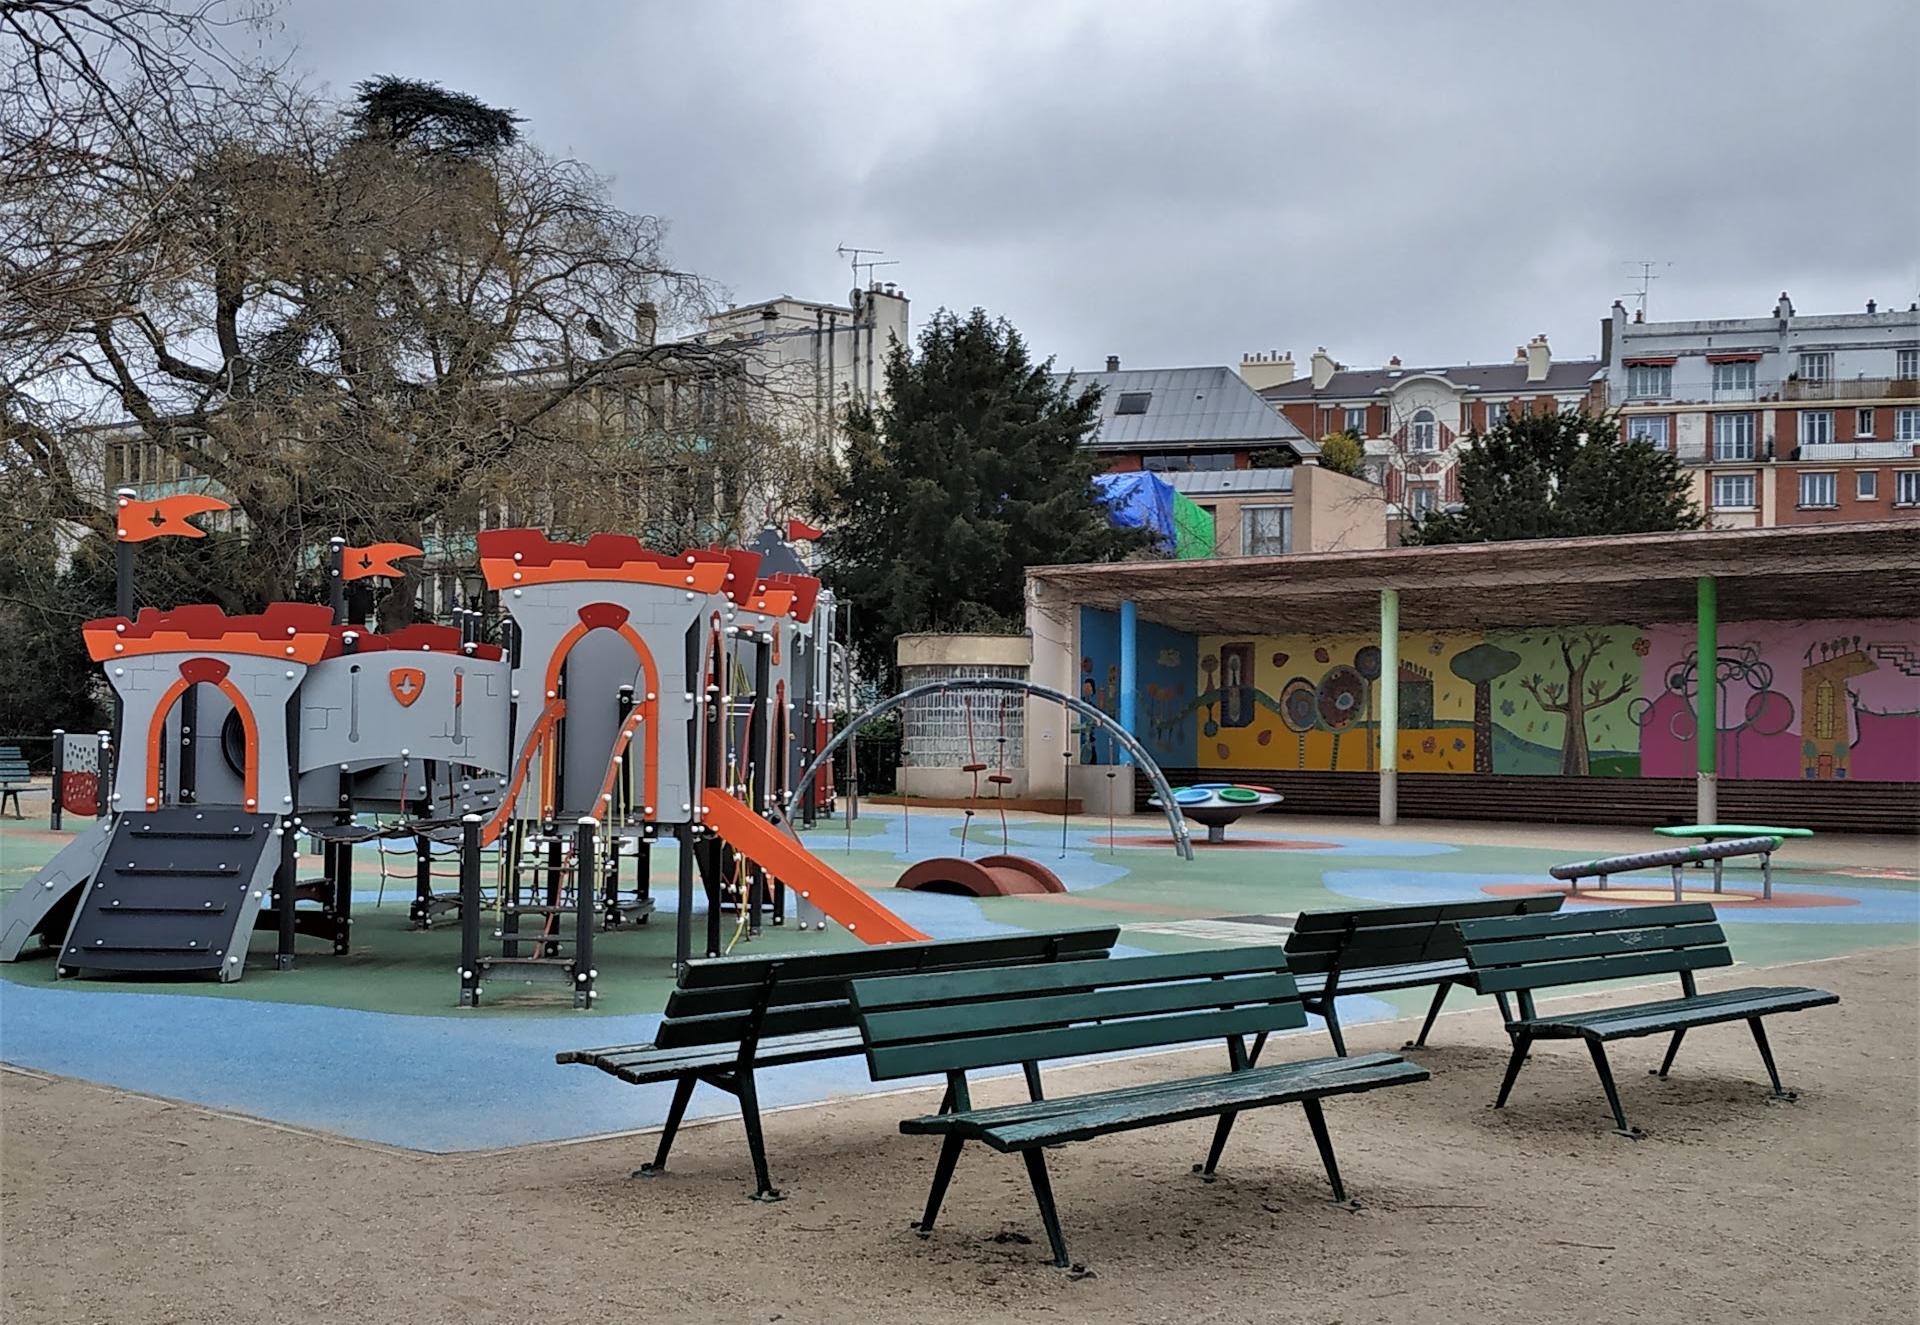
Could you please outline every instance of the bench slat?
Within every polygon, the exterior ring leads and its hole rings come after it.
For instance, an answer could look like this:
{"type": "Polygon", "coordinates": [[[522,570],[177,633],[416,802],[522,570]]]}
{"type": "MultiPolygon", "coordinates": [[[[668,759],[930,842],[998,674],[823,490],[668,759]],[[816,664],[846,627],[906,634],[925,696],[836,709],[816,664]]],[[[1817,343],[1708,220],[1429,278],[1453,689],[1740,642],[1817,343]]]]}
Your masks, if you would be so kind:
{"type": "Polygon", "coordinates": [[[1028,1121],[1011,1121],[978,1128],[963,1126],[959,1129],[1002,1151],[1028,1149],[1042,1145],[1070,1143],[1112,1133],[1218,1115],[1222,1112],[1263,1107],[1424,1081],[1430,1076],[1424,1067],[1388,1055],[1387,1061],[1347,1067],[1330,1067],[1326,1064],[1355,1064],[1358,1060],[1338,1059],[1283,1065],[1173,1083],[1160,1096],[1110,1100],[1100,1095],[1074,1097],[1074,1110],[1028,1121]]]}
{"type": "Polygon", "coordinates": [[[1108,960],[1100,963],[1071,963],[987,969],[854,981],[852,995],[862,1016],[889,1009],[1044,993],[1065,993],[1166,980],[1188,980],[1202,977],[1281,973],[1288,969],[1284,949],[1277,944],[1108,960]]]}
{"type": "Polygon", "coordinates": [[[1493,945],[1492,957],[1501,966],[1554,962],[1585,957],[1641,952],[1653,949],[1674,949],[1726,943],[1724,933],[1717,923],[1665,927],[1651,932],[1644,930],[1613,930],[1527,939],[1493,945]]]}
{"type": "Polygon", "coordinates": [[[1016,1003],[992,1001],[927,1006],[871,1013],[864,1022],[869,1043],[880,1046],[948,1039],[959,1036],[1241,1005],[1279,1002],[1297,996],[1293,980],[1283,973],[1252,976],[1103,988],[1091,991],[1019,999],[1016,1003]]]}
{"type": "MultiPolygon", "coordinates": [[[[827,1001],[769,1008],[759,1024],[761,1037],[770,1038],[849,1027],[854,1021],[850,1003],[843,997],[827,1001]]],[[[657,1031],[655,1045],[662,1049],[721,1044],[737,1045],[745,1034],[749,1021],[747,1013],[730,1013],[709,1017],[664,1017],[657,1031]]]]}
{"type": "Polygon", "coordinates": [[[1674,974],[1733,965],[1732,954],[1724,947],[1706,947],[1630,953],[1616,956],[1477,970],[1472,977],[1473,987],[1482,994],[1510,992],[1560,985],[1589,983],[1656,974],[1674,974]]]}
{"type": "Polygon", "coordinates": [[[1586,909],[1512,917],[1463,920],[1457,923],[1467,945],[1490,944],[1519,939],[1612,929],[1650,929],[1674,925],[1713,923],[1716,919],[1713,907],[1707,903],[1678,903],[1595,911],[1586,909]]]}
{"type": "Polygon", "coordinates": [[[991,963],[1023,959],[1044,960],[1049,953],[1106,951],[1118,940],[1117,925],[1078,930],[990,936],[983,938],[869,946],[830,952],[702,959],[687,963],[677,987],[692,990],[760,985],[776,964],[795,979],[851,978],[912,971],[924,965],[931,969],[956,961],[991,963]]]}
{"type": "Polygon", "coordinates": [[[1536,1018],[1523,1023],[1535,1035],[1578,1035],[1601,1040],[1632,1038],[1666,1031],[1836,1004],[1839,997],[1827,991],[1797,987],[1789,988],[1754,987],[1577,1014],[1536,1018]]]}

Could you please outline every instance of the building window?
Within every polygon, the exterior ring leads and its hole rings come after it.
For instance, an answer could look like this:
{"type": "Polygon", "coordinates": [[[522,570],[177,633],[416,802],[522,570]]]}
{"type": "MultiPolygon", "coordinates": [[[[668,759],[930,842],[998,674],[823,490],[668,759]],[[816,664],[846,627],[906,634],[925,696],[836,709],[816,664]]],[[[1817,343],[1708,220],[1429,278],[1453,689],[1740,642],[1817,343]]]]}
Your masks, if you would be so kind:
{"type": "Polygon", "coordinates": [[[1408,489],[1408,511],[1416,519],[1420,519],[1432,513],[1437,503],[1437,484],[1409,484],[1408,489]]]}
{"type": "Polygon", "coordinates": [[[1344,430],[1356,438],[1364,438],[1367,430],[1366,407],[1346,407],[1344,413],[1344,430]]]}
{"type": "Polygon", "coordinates": [[[1715,509],[1750,509],[1754,507],[1755,478],[1750,474],[1718,474],[1713,477],[1712,492],[1712,504],[1715,509]]]}
{"type": "Polygon", "coordinates": [[[1837,475],[1832,472],[1801,473],[1799,483],[1799,506],[1803,508],[1829,508],[1837,506],[1837,475]]]}
{"type": "Polygon", "coordinates": [[[1801,445],[1813,445],[1830,443],[1833,439],[1833,415],[1831,411],[1802,411],[1799,416],[1799,440],[1801,445]]]}
{"type": "Polygon", "coordinates": [[[1920,379],[1920,348],[1904,348],[1897,351],[1897,362],[1896,377],[1903,380],[1920,379]]]}
{"type": "Polygon", "coordinates": [[[1894,501],[1896,506],[1911,506],[1920,505],[1920,470],[1896,470],[1896,483],[1894,501]]]}
{"type": "Polygon", "coordinates": [[[1741,461],[1755,459],[1754,418],[1750,412],[1717,414],[1714,419],[1714,460],[1719,461],[1741,461]]]}
{"type": "Polygon", "coordinates": [[[1856,472],[1856,500],[1869,501],[1877,499],[1877,470],[1862,470],[1856,472]]]}
{"type": "Polygon", "coordinates": [[[1147,454],[1142,456],[1142,469],[1155,473],[1229,470],[1235,467],[1233,452],[1179,452],[1147,454]]]}
{"type": "Polygon", "coordinates": [[[1486,403],[1486,428],[1490,431],[1504,423],[1508,415],[1508,405],[1503,402],[1491,402],[1486,403]]]}
{"type": "Polygon", "coordinates": [[[1283,506],[1242,506],[1241,511],[1243,554],[1251,556],[1281,555],[1291,552],[1291,508],[1283,506]]]}
{"type": "Polygon", "coordinates": [[[1147,411],[1152,392],[1123,392],[1118,395],[1115,412],[1116,415],[1144,415],[1147,411]]]}
{"type": "Polygon", "coordinates": [[[1628,393],[1631,398],[1665,398],[1671,395],[1671,365],[1629,364],[1628,369],[1628,393]]]}
{"type": "Polygon", "coordinates": [[[1896,410],[1895,427],[1895,440],[1905,442],[1920,441],[1920,408],[1901,408],[1896,410]]]}
{"type": "Polygon", "coordinates": [[[1800,353],[1798,363],[1798,370],[1801,381],[1809,383],[1825,384],[1831,380],[1832,354],[1827,352],[1800,353]]]}
{"type": "Polygon", "coordinates": [[[1627,434],[1629,440],[1644,441],[1660,449],[1666,449],[1669,445],[1669,416],[1655,416],[1635,416],[1628,419],[1627,434]]]}
{"type": "Polygon", "coordinates": [[[1423,408],[1415,412],[1412,418],[1410,430],[1410,449],[1414,451],[1430,452],[1438,449],[1438,439],[1437,420],[1432,411],[1423,408]]]}
{"type": "Polygon", "coordinates": [[[1713,397],[1716,401],[1751,400],[1755,398],[1755,364],[1750,361],[1717,363],[1713,365],[1713,397]]]}
{"type": "Polygon", "coordinates": [[[1874,431],[1875,417],[1875,411],[1870,408],[1856,409],[1856,438],[1872,438],[1874,431]]]}

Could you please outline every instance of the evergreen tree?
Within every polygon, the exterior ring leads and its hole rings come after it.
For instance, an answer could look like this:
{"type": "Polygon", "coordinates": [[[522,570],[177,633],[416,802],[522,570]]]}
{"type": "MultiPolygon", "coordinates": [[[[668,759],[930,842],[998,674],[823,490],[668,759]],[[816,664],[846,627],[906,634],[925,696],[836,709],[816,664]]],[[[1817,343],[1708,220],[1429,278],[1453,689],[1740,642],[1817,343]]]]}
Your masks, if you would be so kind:
{"type": "Polygon", "coordinates": [[[1404,543],[1423,545],[1692,530],[1703,527],[1704,520],[1690,493],[1690,483],[1674,455],[1639,439],[1623,439],[1615,419],[1570,412],[1510,416],[1486,434],[1474,434],[1457,464],[1462,503],[1458,510],[1433,515],[1406,530],[1404,543]]]}
{"type": "Polygon", "coordinates": [[[976,308],[965,318],[943,309],[924,327],[915,353],[896,343],[886,364],[887,399],[876,408],[849,411],[847,451],[830,476],[821,512],[827,519],[825,580],[853,608],[855,641],[863,665],[874,675],[891,675],[894,636],[928,630],[1020,630],[1024,612],[1024,572],[1030,566],[1115,559],[1146,544],[1143,531],[1113,527],[1091,482],[1102,467],[1085,443],[1098,424],[1099,392],[1051,376],[1051,361],[1035,364],[1016,329],[976,308]]]}

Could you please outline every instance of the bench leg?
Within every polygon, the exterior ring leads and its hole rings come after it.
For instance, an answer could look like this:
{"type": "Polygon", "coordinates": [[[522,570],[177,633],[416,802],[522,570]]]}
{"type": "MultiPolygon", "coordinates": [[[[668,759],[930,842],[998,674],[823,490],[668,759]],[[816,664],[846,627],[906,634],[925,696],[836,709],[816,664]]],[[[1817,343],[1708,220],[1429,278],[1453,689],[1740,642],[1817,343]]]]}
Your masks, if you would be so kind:
{"type": "Polygon", "coordinates": [[[1685,1028],[1675,1030],[1661,1065],[1657,1072],[1650,1073],[1663,1079],[1667,1078],[1669,1072],[1685,1034],[1685,1028]]]}
{"type": "Polygon", "coordinates": [[[1403,1048],[1425,1047],[1431,1029],[1452,987],[1452,982],[1443,982],[1437,989],[1417,1039],[1403,1044],[1403,1048]]]}
{"type": "Polygon", "coordinates": [[[943,1202],[964,1143],[964,1137],[950,1132],[944,1139],[922,1218],[914,1227],[922,1238],[930,1235],[943,1202]]]}
{"type": "Polygon", "coordinates": [[[1256,1065],[1260,1056],[1263,1051],[1268,1039],[1268,1032],[1260,1032],[1254,1039],[1248,1057],[1247,1064],[1248,1068],[1256,1065]]]}
{"type": "Polygon", "coordinates": [[[1527,1059],[1533,1038],[1524,1034],[1515,1034],[1513,1041],[1513,1049],[1499,1093],[1493,1108],[1499,1109],[1504,1107],[1521,1069],[1527,1059]]]}
{"type": "Polygon", "coordinates": [[[740,1075],[737,1090],[757,1184],[753,1199],[768,1202],[782,1200],[782,1193],[772,1185],[765,1149],[754,1079],[750,1071],[740,1075]]]}
{"type": "Polygon", "coordinates": [[[1335,1202],[1344,1203],[1347,1199],[1324,1118],[1320,1100],[1309,1098],[1301,1101],[1318,1149],[1330,1184],[1335,1202]]]}
{"type": "Polygon", "coordinates": [[[1347,1053],[1334,999],[1324,999],[1322,1016],[1337,1056],[1346,1057],[1347,1053]]]}
{"type": "Polygon", "coordinates": [[[631,1176],[650,1176],[665,1171],[669,1154],[686,1109],[697,1083],[693,1076],[683,1076],[677,1080],[673,1097],[654,1160],[632,1171],[631,1176]]]}
{"type": "Polygon", "coordinates": [[[1587,1044],[1616,1123],[1618,1133],[1633,1139],[1638,1139],[1645,1134],[1639,1129],[1631,1127],[1626,1119],[1602,1041],[1588,1038],[1587,1044]]]}
{"type": "Polygon", "coordinates": [[[1027,1061],[1022,1064],[1024,1074],[1031,1100],[1038,1101],[1044,1100],[1043,1085],[1039,1067],[1037,1061],[1027,1061]]]}
{"type": "Polygon", "coordinates": [[[1039,1211],[1053,1254],[1053,1265],[1065,1268],[1071,1264],[1052,1192],[1044,1155],[1040,1149],[1030,1149],[1022,1152],[1039,1211]]]}
{"type": "Polygon", "coordinates": [[[1753,1036],[1772,1083],[1771,1099],[1791,1101],[1797,1099],[1797,1092],[1785,1089],[1781,1082],[1764,1028],[1763,1021],[1759,1016],[1748,1019],[1753,1036]]]}
{"type": "Polygon", "coordinates": [[[1221,1157],[1237,1117],[1236,1112],[1227,1112],[1220,1115],[1216,1124],[1216,1129],[1204,1164],[1194,1166],[1193,1171],[1201,1176],[1206,1181],[1212,1181],[1218,1163],[1221,1157]]]}

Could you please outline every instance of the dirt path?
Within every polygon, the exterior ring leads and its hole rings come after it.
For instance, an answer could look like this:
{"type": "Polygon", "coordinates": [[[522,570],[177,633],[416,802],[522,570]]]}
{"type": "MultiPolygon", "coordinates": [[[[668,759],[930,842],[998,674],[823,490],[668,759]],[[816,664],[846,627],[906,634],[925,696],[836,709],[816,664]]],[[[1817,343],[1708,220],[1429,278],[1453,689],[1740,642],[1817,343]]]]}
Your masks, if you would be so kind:
{"type": "MultiPolygon", "coordinates": [[[[911,1234],[933,1155],[925,1139],[898,1136],[895,1120],[933,1105],[932,1095],[870,1099],[774,1115],[767,1130],[784,1204],[753,1204],[739,1127],[730,1121],[684,1133],[669,1178],[634,1182],[623,1176],[651,1147],[639,1138],[445,1160],[354,1146],[66,1081],[0,1074],[0,1313],[12,1325],[316,1322],[843,1321],[1004,1320],[1398,1322],[1682,1322],[1912,1319],[1920,1222],[1920,1082],[1916,1082],[1920,949],[1902,948],[1772,971],[1743,968],[1702,984],[1816,984],[1841,993],[1842,1007],[1776,1019],[1770,1035],[1798,1105],[1766,1105],[1763,1072],[1742,1026],[1692,1036],[1669,1083],[1649,1079],[1661,1042],[1628,1042],[1615,1058],[1630,1115],[1653,1134],[1637,1144],[1611,1135],[1590,1063],[1576,1045],[1539,1050],[1506,1112],[1490,1112],[1505,1045],[1490,1009],[1445,1018],[1419,1059],[1434,1070],[1429,1084],[1329,1102],[1327,1114],[1358,1209],[1332,1207],[1299,1110],[1268,1110],[1243,1119],[1215,1186],[1187,1174],[1211,1130],[1205,1122],[1136,1133],[1054,1152],[1054,1181],[1075,1253],[1099,1273],[1079,1282],[1047,1267],[1023,1172],[1011,1157],[969,1152],[932,1240],[911,1234]]],[[[1217,1067],[1214,1055],[1181,1054],[1051,1073],[1058,1093],[1217,1067]]],[[[1409,1030],[1402,1024],[1355,1028],[1354,1051],[1395,1047],[1409,1030]]],[[[1324,1053],[1317,1035],[1276,1046],[1287,1057],[1324,1053]]]]}

